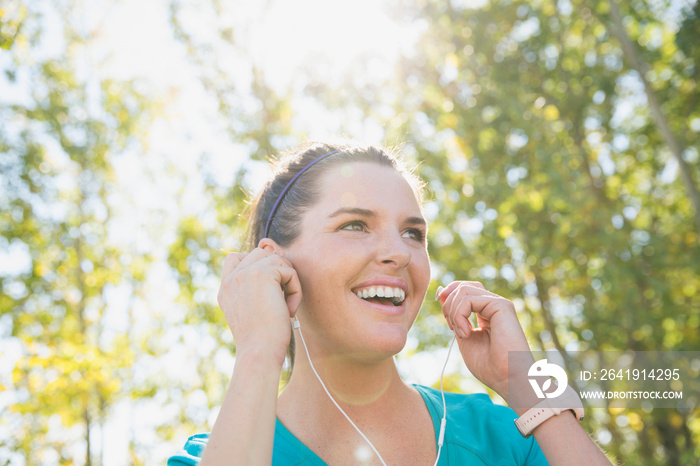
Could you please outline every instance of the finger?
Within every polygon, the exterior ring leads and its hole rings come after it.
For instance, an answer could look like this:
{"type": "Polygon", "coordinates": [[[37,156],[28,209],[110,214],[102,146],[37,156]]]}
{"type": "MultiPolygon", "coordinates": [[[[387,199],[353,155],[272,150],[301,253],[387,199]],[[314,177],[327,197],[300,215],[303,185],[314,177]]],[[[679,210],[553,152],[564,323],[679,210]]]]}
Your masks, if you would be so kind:
{"type": "Polygon", "coordinates": [[[294,269],[294,266],[292,262],[283,256],[279,255],[278,256],[282,261],[285,264],[289,267],[293,269],[294,269]]]}
{"type": "Polygon", "coordinates": [[[479,282],[475,282],[462,282],[459,287],[459,290],[463,291],[467,294],[471,296],[485,296],[504,299],[503,297],[484,288],[484,286],[479,282]]]}
{"type": "Polygon", "coordinates": [[[484,290],[485,290],[485,288],[483,284],[481,282],[477,281],[468,281],[464,282],[472,286],[480,288],[484,290]]]}
{"type": "Polygon", "coordinates": [[[228,276],[249,253],[230,252],[225,257],[222,269],[222,277],[228,276]]]}
{"type": "Polygon", "coordinates": [[[444,289],[444,287],[439,285],[436,291],[436,300],[441,301],[443,300],[440,295],[444,289]]]}
{"type": "Polygon", "coordinates": [[[459,300],[460,296],[458,292],[453,292],[448,298],[445,302],[443,306],[443,313],[450,329],[457,332],[458,328],[455,325],[455,319],[457,307],[454,302],[459,300]]]}
{"type": "Polygon", "coordinates": [[[468,298],[472,312],[477,313],[477,320],[480,316],[486,324],[490,321],[500,312],[512,311],[513,316],[515,317],[514,307],[511,301],[501,297],[481,296],[468,296],[468,298]]]}
{"type": "Polygon", "coordinates": [[[471,295],[486,296],[497,297],[501,298],[501,296],[486,289],[481,282],[473,281],[463,282],[463,288],[471,295]]]}
{"type": "Polygon", "coordinates": [[[439,294],[439,299],[442,300],[447,298],[462,282],[457,281],[453,281],[441,290],[439,294]]]}
{"type": "Polygon", "coordinates": [[[459,329],[455,326],[455,316],[459,309],[459,304],[464,296],[464,294],[460,293],[459,289],[455,289],[448,297],[443,305],[443,313],[446,319],[451,330],[456,331],[459,329]]]}
{"type": "Polygon", "coordinates": [[[296,270],[292,267],[279,267],[280,279],[280,283],[283,285],[285,298],[289,312],[290,317],[294,317],[302,299],[302,289],[296,270]]]}
{"type": "MultiPolygon", "coordinates": [[[[461,311],[460,314],[464,316],[468,324],[469,330],[471,331],[475,330],[472,315],[476,315],[477,321],[478,323],[480,318],[483,320],[475,308],[475,304],[473,301],[473,296],[465,294],[462,300],[461,307],[468,310],[468,312],[461,311]]],[[[465,289],[465,293],[468,291],[465,289]]]]}
{"type": "Polygon", "coordinates": [[[456,319],[455,317],[456,327],[459,329],[457,333],[462,332],[461,337],[464,338],[468,338],[471,334],[472,330],[472,326],[470,321],[469,321],[468,317],[462,314],[457,314],[456,319]]]}
{"type": "Polygon", "coordinates": [[[238,269],[241,270],[248,267],[256,262],[271,256],[276,255],[272,252],[261,248],[255,248],[249,253],[243,259],[238,265],[238,269]]]}
{"type": "Polygon", "coordinates": [[[456,281],[458,282],[453,282],[439,292],[438,297],[444,305],[448,301],[450,296],[454,294],[455,291],[460,290],[464,290],[468,291],[470,295],[483,295],[485,294],[491,296],[496,297],[499,296],[485,289],[480,282],[468,281],[456,281]]]}
{"type": "Polygon", "coordinates": [[[482,329],[490,328],[490,324],[488,320],[487,320],[479,314],[477,313],[476,315],[477,319],[477,323],[479,328],[482,329]]]}
{"type": "Polygon", "coordinates": [[[457,290],[459,286],[459,283],[453,282],[442,292],[441,296],[446,297],[442,303],[443,313],[452,308],[452,304],[458,294],[457,290]]]}
{"type": "Polygon", "coordinates": [[[455,294],[449,294],[447,298],[443,300],[442,305],[442,313],[445,318],[449,328],[454,331],[455,330],[453,324],[450,313],[452,308],[452,303],[455,298],[455,294]]]}
{"type": "Polygon", "coordinates": [[[223,262],[221,283],[217,297],[217,301],[220,307],[222,307],[222,302],[226,286],[233,272],[246,257],[248,253],[229,252],[226,256],[223,262]]]}
{"type": "MultiPolygon", "coordinates": [[[[463,282],[452,282],[458,284],[454,287],[452,287],[452,290],[445,300],[443,304],[443,308],[447,309],[448,311],[454,307],[454,302],[461,296],[466,295],[465,287],[470,286],[463,282]]],[[[450,287],[448,285],[448,290],[450,287]]]]}
{"type": "Polygon", "coordinates": [[[451,313],[453,324],[463,338],[468,337],[471,332],[472,327],[468,319],[472,312],[472,306],[469,297],[461,293],[456,299],[455,299],[451,313]]]}

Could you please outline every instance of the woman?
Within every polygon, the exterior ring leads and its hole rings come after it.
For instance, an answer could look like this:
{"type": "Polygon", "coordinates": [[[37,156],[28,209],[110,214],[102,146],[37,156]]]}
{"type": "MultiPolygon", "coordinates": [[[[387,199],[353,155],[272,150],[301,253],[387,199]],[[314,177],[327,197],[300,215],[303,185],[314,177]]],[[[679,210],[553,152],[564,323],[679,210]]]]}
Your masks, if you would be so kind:
{"type": "Polygon", "coordinates": [[[430,270],[426,239],[427,227],[421,209],[421,184],[395,157],[373,147],[305,144],[283,157],[273,178],[258,197],[252,211],[249,253],[231,253],[226,257],[218,299],[236,342],[236,363],[228,391],[211,434],[191,437],[183,451],[170,459],[169,464],[196,464],[201,454],[201,465],[326,464],[334,465],[359,464],[422,465],[437,464],[603,464],[610,464],[568,410],[541,423],[527,439],[512,422],[539,401],[508,388],[508,351],[530,351],[511,302],[487,290],[478,282],[453,282],[439,292],[442,309],[469,370],[513,406],[526,406],[513,412],[510,408],[493,405],[485,395],[446,394],[446,429],[441,437],[442,398],[439,391],[402,382],[392,357],[402,349],[429,287],[430,270]],[[279,397],[277,393],[286,351],[294,347],[292,375],[279,397]],[[476,312],[480,328],[473,329],[468,319],[476,312]]]}

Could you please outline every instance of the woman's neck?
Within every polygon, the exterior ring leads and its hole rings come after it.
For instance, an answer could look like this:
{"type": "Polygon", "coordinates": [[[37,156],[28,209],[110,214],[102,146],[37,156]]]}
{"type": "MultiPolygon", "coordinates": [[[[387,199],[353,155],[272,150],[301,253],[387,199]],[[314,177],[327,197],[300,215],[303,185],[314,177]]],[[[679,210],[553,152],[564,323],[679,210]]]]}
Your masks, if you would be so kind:
{"type": "MultiPolygon", "coordinates": [[[[324,385],[338,403],[359,406],[372,404],[386,394],[402,385],[400,378],[392,357],[378,362],[367,363],[336,355],[315,357],[312,354],[313,364],[324,385]]],[[[327,397],[305,354],[301,355],[297,351],[297,357],[294,368],[285,391],[289,390],[291,394],[300,393],[315,396],[327,397]]]]}
{"type": "Polygon", "coordinates": [[[278,399],[278,415],[283,418],[300,414],[329,419],[340,419],[345,423],[337,408],[329,398],[312,369],[312,364],[326,388],[333,398],[351,418],[359,420],[365,416],[390,415],[392,411],[401,407],[411,395],[412,389],[401,380],[392,356],[365,355],[332,353],[310,344],[311,365],[302,343],[297,339],[297,348],[294,367],[288,383],[278,399]]]}

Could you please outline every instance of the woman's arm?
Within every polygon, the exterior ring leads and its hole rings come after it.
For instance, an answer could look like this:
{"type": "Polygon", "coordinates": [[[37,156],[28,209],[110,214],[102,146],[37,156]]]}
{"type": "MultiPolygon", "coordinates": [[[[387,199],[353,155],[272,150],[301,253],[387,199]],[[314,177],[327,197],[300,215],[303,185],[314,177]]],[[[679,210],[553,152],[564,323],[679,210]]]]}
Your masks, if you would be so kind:
{"type": "MultiPolygon", "coordinates": [[[[579,423],[572,411],[567,409],[551,417],[535,428],[532,434],[550,465],[611,465],[610,461],[579,423]]],[[[507,385],[498,387],[498,392],[519,417],[526,413],[529,409],[540,403],[542,399],[537,398],[528,381],[528,370],[534,361],[529,351],[518,353],[509,361],[517,367],[511,368],[507,385]]],[[[562,402],[553,402],[555,406],[563,407],[562,402]]]]}
{"type": "Polygon", "coordinates": [[[262,352],[253,351],[246,354],[237,354],[233,375],[201,461],[201,466],[214,465],[267,465],[271,464],[275,424],[277,399],[281,366],[277,360],[262,352]]]}
{"type": "MultiPolygon", "coordinates": [[[[567,411],[549,419],[535,429],[533,435],[545,456],[551,465],[611,465],[610,461],[580,425],[576,418],[567,411]]],[[[522,415],[522,411],[515,410],[518,415],[522,415]]]]}
{"type": "MultiPolygon", "coordinates": [[[[517,352],[529,355],[530,349],[523,331],[520,325],[512,302],[487,290],[478,282],[453,282],[437,294],[450,329],[455,331],[462,356],[472,374],[503,397],[519,416],[541,401],[534,394],[528,395],[527,371],[534,359],[530,356],[518,367],[523,373],[514,375],[508,372],[508,352],[517,352]],[[519,381],[518,385],[527,388],[508,392],[509,382],[513,385],[513,379],[519,381]],[[479,328],[472,328],[469,315],[476,313],[479,328]]],[[[549,419],[535,429],[533,434],[546,458],[553,465],[611,465],[610,461],[579,424],[575,417],[566,411],[549,419]]]]}
{"type": "Polygon", "coordinates": [[[265,239],[261,241],[262,248],[257,248],[248,254],[232,253],[226,256],[218,299],[233,335],[237,350],[234,371],[221,408],[202,457],[201,466],[228,465],[269,465],[272,457],[276,416],[276,409],[280,375],[291,333],[290,317],[293,317],[301,301],[301,287],[295,271],[290,262],[274,252],[276,247],[271,240],[265,239]]]}

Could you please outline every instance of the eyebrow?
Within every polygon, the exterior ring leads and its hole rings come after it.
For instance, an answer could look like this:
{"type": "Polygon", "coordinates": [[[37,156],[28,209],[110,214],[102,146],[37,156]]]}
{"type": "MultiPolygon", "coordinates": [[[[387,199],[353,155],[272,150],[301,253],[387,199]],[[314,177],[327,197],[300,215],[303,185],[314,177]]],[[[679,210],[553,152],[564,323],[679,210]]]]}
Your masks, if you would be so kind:
{"type": "MultiPolygon", "coordinates": [[[[368,218],[373,218],[377,217],[377,213],[372,210],[360,208],[341,208],[327,216],[330,218],[345,214],[352,214],[368,218]]],[[[426,220],[421,217],[408,217],[405,221],[409,224],[414,225],[418,225],[427,226],[426,220]]]]}

